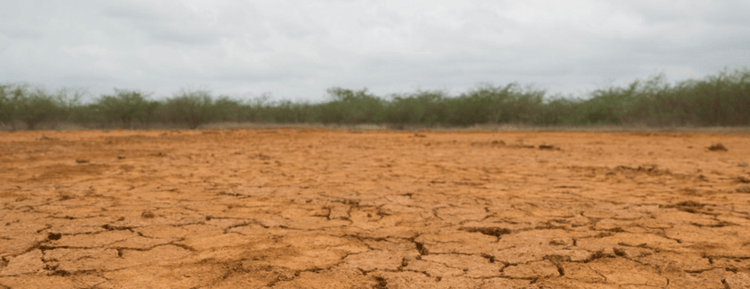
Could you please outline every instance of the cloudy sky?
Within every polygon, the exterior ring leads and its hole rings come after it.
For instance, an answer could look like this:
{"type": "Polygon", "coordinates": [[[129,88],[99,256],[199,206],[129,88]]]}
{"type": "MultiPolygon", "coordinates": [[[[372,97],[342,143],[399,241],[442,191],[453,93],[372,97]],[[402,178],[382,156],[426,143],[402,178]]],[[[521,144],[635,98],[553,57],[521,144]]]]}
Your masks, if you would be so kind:
{"type": "Polygon", "coordinates": [[[338,0],[200,1],[0,0],[0,83],[27,82],[53,89],[64,87],[85,88],[94,96],[113,92],[113,88],[137,89],[154,93],[155,99],[169,96],[181,88],[209,88],[216,94],[224,94],[239,98],[271,93],[273,99],[326,100],[326,89],[335,86],[354,89],[366,88],[379,95],[445,88],[454,95],[483,83],[502,85],[512,82],[531,85],[556,93],[581,95],[594,88],[610,84],[620,85],[663,72],[671,80],[697,78],[716,73],[725,67],[740,68],[750,65],[750,1],[566,1],[338,0]]]}

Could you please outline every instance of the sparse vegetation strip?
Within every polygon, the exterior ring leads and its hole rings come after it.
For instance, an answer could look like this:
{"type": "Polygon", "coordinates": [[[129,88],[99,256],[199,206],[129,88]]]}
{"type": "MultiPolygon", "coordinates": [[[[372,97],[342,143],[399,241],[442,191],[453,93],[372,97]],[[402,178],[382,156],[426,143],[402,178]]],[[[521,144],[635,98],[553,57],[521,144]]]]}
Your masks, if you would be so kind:
{"type": "Polygon", "coordinates": [[[699,80],[685,80],[671,85],[662,74],[645,80],[637,80],[624,87],[613,86],[596,89],[585,97],[563,97],[559,95],[547,95],[546,91],[513,83],[504,86],[482,85],[456,96],[450,96],[447,91],[432,90],[390,95],[381,98],[365,89],[355,90],[335,87],[327,91],[331,99],[318,103],[282,101],[269,101],[268,97],[245,100],[233,99],[227,96],[214,97],[209,90],[182,90],[163,100],[152,100],[150,94],[135,90],[115,89],[113,94],[99,96],[88,102],[81,101],[86,91],[67,89],[51,92],[43,88],[21,83],[0,84],[0,128],[7,130],[27,129],[34,130],[44,124],[73,123],[89,128],[120,128],[185,127],[193,129],[211,123],[322,124],[356,125],[361,124],[385,125],[392,129],[402,129],[408,126],[443,127],[462,127],[505,124],[562,127],[567,126],[621,125],[655,127],[672,126],[750,126],[750,68],[731,70],[727,69],[699,80]]]}

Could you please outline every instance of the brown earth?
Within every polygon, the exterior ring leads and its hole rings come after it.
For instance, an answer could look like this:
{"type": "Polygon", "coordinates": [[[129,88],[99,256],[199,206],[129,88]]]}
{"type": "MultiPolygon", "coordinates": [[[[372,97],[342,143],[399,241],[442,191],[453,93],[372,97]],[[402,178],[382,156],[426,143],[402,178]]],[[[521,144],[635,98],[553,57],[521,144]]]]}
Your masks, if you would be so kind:
{"type": "Polygon", "coordinates": [[[0,132],[0,288],[560,288],[750,288],[750,134],[671,133],[489,132],[408,132],[280,129],[272,130],[0,132]],[[726,150],[708,149],[720,142],[726,150]]]}

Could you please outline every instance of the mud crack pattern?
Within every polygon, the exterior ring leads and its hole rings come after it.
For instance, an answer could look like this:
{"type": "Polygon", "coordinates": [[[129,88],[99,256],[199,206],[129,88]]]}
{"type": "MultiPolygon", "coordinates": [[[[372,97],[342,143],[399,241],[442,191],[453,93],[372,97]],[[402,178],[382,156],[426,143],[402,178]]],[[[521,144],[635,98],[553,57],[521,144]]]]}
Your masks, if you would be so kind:
{"type": "Polygon", "coordinates": [[[617,288],[750,288],[750,194],[747,189],[750,137],[742,134],[502,132],[406,132],[279,129],[275,130],[0,132],[0,288],[617,288]],[[713,143],[722,143],[727,150],[708,150],[713,143]]]}

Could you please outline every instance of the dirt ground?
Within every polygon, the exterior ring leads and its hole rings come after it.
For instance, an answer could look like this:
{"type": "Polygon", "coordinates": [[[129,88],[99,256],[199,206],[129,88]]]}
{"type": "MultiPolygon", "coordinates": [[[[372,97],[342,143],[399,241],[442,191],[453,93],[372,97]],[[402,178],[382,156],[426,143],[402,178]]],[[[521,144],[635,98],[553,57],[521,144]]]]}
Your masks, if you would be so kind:
{"type": "Polygon", "coordinates": [[[280,129],[252,129],[187,131],[50,131],[0,132],[0,288],[566,288],[750,288],[750,134],[674,133],[494,132],[419,132],[280,129]],[[708,148],[720,142],[727,150],[708,148]]]}

